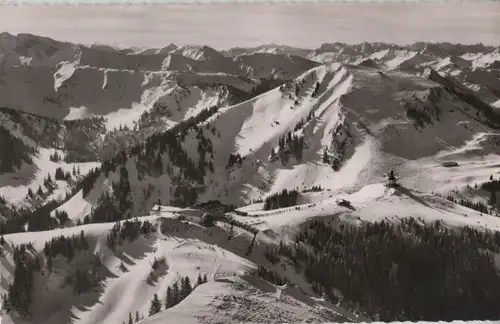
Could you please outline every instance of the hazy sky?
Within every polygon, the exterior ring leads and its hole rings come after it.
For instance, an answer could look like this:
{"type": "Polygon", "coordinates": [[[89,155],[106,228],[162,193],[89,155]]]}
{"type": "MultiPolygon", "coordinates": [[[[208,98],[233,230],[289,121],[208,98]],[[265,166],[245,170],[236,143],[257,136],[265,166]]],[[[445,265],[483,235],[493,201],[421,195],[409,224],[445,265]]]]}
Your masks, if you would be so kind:
{"type": "Polygon", "coordinates": [[[10,6],[0,8],[0,31],[31,33],[59,39],[83,43],[104,43],[112,45],[158,47],[171,43],[180,44],[204,44],[220,49],[238,46],[252,46],[273,43],[312,48],[327,42],[339,42],[358,43],[364,41],[381,41],[406,44],[418,41],[442,41],[470,43],[500,44],[500,2],[453,1],[442,3],[429,2],[383,3],[283,4],[204,4],[111,6],[107,5],[73,7],[64,5],[46,6],[10,6]]]}

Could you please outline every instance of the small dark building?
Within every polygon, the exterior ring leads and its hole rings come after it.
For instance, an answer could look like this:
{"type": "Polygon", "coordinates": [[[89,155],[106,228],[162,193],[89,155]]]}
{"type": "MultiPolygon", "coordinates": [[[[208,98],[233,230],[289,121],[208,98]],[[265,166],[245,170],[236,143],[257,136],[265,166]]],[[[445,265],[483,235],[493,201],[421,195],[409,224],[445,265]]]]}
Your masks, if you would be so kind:
{"type": "Polygon", "coordinates": [[[457,167],[460,165],[455,161],[446,161],[441,164],[445,167],[457,167]]]}
{"type": "Polygon", "coordinates": [[[397,180],[393,170],[391,170],[388,177],[387,181],[386,186],[391,188],[398,187],[399,185],[397,182],[397,180]]]}
{"type": "Polygon", "coordinates": [[[213,200],[195,205],[194,208],[202,210],[216,217],[220,217],[224,215],[226,210],[227,206],[221,203],[220,201],[216,200],[213,200]]]}

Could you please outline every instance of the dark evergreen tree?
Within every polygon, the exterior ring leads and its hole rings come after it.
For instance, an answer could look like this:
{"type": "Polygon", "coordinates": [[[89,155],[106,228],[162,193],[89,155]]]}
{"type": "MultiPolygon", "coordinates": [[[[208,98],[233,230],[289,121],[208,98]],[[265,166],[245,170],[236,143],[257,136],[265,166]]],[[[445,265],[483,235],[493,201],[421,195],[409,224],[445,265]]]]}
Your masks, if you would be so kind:
{"type": "Polygon", "coordinates": [[[161,308],[161,303],[159,299],[157,294],[155,293],[151,302],[149,313],[149,316],[151,316],[160,312],[162,307],[161,308]]]}
{"type": "Polygon", "coordinates": [[[175,301],[173,289],[170,287],[168,287],[167,290],[165,304],[165,309],[167,309],[172,307],[175,305],[175,301]]]}
{"type": "Polygon", "coordinates": [[[281,192],[268,196],[265,200],[263,210],[269,210],[281,208],[288,207],[296,205],[299,193],[297,190],[293,190],[289,191],[285,189],[281,192]]]}
{"type": "Polygon", "coordinates": [[[64,172],[62,168],[60,167],[59,166],[56,170],[55,175],[55,179],[58,180],[66,180],[66,177],[64,172]]]}
{"type": "Polygon", "coordinates": [[[177,281],[175,282],[174,283],[172,288],[174,303],[174,305],[177,305],[181,300],[181,296],[179,288],[177,281]]]}
{"type": "Polygon", "coordinates": [[[189,277],[186,276],[184,279],[181,279],[181,284],[180,299],[182,300],[184,299],[191,293],[192,289],[191,283],[189,277]]]}
{"type": "Polygon", "coordinates": [[[323,153],[322,162],[325,163],[329,163],[328,154],[327,155],[327,150],[326,147],[323,153]]]}

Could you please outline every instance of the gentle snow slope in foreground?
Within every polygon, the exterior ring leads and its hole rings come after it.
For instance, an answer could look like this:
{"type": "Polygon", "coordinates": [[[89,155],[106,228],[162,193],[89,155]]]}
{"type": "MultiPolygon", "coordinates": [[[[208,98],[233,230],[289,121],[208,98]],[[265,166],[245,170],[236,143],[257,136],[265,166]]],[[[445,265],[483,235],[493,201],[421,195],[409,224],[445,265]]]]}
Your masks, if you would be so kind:
{"type": "MultiPolygon", "coordinates": [[[[276,288],[256,277],[244,275],[250,270],[255,268],[254,264],[224,249],[189,236],[206,238],[213,235],[203,228],[193,224],[189,227],[178,227],[181,223],[175,221],[169,223],[170,235],[156,233],[146,238],[142,237],[131,243],[126,243],[112,252],[107,246],[106,237],[113,224],[92,224],[69,228],[35,233],[8,234],[4,237],[10,245],[32,242],[36,250],[42,252],[45,243],[58,235],[70,236],[84,231],[90,246],[89,252],[98,254],[107,272],[104,284],[98,288],[79,296],[73,294],[71,286],[65,288],[63,284],[68,273],[84,269],[93,263],[95,257],[87,252],[80,251],[68,265],[66,258],[60,256],[53,260],[53,273],[45,269],[35,289],[35,296],[33,306],[34,316],[30,323],[68,323],[72,317],[73,323],[82,324],[109,323],[121,323],[128,320],[129,311],[133,314],[137,311],[147,317],[151,300],[156,292],[164,303],[167,288],[182,277],[189,276],[192,283],[196,283],[198,275],[207,275],[208,282],[198,287],[184,300],[178,305],[154,317],[145,319],[145,323],[158,323],[168,318],[167,322],[178,323],[192,323],[205,322],[211,318],[227,319],[229,324],[237,318],[250,323],[253,319],[261,323],[270,323],[274,320],[285,319],[294,322],[310,319],[321,321],[334,318],[335,314],[325,317],[319,313],[326,311],[322,306],[310,307],[289,296],[282,296],[281,301],[276,301],[276,288]],[[168,266],[155,283],[148,282],[154,260],[165,257],[168,266]],[[122,261],[126,269],[119,267],[122,261]]],[[[0,271],[3,279],[0,293],[4,293],[13,275],[11,250],[6,249],[5,262],[1,263],[0,271]]],[[[155,221],[156,217],[147,216],[139,219],[155,221]]],[[[13,323],[6,317],[1,323],[13,323]]]]}

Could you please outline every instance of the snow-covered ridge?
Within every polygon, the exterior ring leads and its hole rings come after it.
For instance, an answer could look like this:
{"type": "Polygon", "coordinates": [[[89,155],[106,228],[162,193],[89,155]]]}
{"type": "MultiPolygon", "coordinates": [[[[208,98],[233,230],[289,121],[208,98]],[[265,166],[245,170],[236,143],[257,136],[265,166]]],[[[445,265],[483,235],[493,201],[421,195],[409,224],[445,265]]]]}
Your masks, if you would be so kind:
{"type": "Polygon", "coordinates": [[[11,35],[3,32],[0,41],[0,65],[2,69],[2,81],[3,85],[0,89],[0,105],[61,119],[67,116],[73,108],[85,107],[88,116],[94,115],[103,116],[121,109],[131,109],[138,105],[151,108],[152,103],[143,101],[144,94],[155,90],[161,84],[182,82],[193,83],[202,86],[217,84],[228,85],[241,89],[250,89],[259,82],[255,78],[293,77],[318,64],[305,59],[300,61],[287,59],[287,55],[275,54],[258,60],[243,61],[228,57],[207,46],[190,45],[179,47],[172,44],[159,49],[138,52],[101,45],[88,46],[63,42],[28,34],[11,35]],[[287,64],[277,69],[273,66],[283,57],[287,64]],[[24,96],[27,91],[31,96],[24,96]]]}

